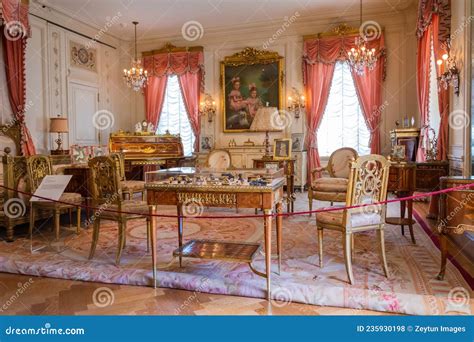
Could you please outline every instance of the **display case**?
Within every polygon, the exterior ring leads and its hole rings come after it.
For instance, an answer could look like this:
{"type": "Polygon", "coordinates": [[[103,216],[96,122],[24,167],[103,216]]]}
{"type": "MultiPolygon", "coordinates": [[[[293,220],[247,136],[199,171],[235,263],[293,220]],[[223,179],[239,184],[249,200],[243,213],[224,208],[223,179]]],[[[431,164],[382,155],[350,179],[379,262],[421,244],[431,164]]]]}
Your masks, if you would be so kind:
{"type": "Polygon", "coordinates": [[[271,188],[275,185],[282,182],[284,178],[284,169],[234,169],[220,170],[208,168],[180,167],[154,171],[146,172],[145,176],[145,180],[147,188],[161,188],[165,189],[170,187],[177,188],[201,188],[205,189],[214,188],[233,188],[237,187],[242,188],[253,188],[257,187],[264,188],[266,187],[271,188]]]}

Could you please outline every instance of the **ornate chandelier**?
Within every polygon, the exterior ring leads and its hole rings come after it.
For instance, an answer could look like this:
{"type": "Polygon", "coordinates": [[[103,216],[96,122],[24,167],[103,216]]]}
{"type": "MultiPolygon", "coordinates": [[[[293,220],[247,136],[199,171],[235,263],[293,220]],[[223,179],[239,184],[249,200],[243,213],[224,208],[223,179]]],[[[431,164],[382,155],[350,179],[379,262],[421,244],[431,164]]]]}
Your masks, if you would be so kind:
{"type": "Polygon", "coordinates": [[[144,70],[141,64],[141,60],[137,58],[137,28],[138,22],[134,21],[133,23],[135,26],[135,57],[133,61],[132,60],[132,65],[130,69],[123,69],[123,75],[124,79],[127,85],[135,91],[139,91],[146,85],[148,77],[147,70],[144,70]]]}
{"type": "Polygon", "coordinates": [[[351,48],[348,52],[348,60],[351,67],[355,71],[357,75],[363,75],[366,67],[371,71],[375,68],[376,63],[377,59],[376,54],[376,48],[368,49],[366,44],[367,42],[367,37],[363,26],[362,17],[362,0],[360,2],[360,26],[359,30],[360,36],[355,38],[355,47],[351,48]]]}

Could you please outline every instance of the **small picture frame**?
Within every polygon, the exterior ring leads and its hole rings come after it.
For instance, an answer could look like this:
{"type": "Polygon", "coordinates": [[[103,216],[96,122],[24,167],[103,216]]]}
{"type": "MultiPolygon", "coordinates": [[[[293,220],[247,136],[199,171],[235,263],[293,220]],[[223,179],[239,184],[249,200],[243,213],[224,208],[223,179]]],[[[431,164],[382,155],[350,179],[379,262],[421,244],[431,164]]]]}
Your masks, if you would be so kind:
{"type": "Polygon", "coordinates": [[[290,139],[275,139],[274,142],[274,146],[273,159],[278,160],[282,160],[289,159],[291,158],[292,144],[292,140],[290,139]]]}
{"type": "Polygon", "coordinates": [[[108,154],[108,150],[107,146],[91,146],[91,156],[92,158],[101,156],[105,156],[108,154]]]}
{"type": "Polygon", "coordinates": [[[292,151],[295,152],[299,152],[303,151],[304,143],[304,134],[302,133],[293,133],[292,136],[292,151]]]}
{"type": "Polygon", "coordinates": [[[201,139],[201,151],[209,151],[213,149],[214,143],[214,137],[211,135],[203,135],[201,139]]]}
{"type": "Polygon", "coordinates": [[[75,164],[83,164],[87,163],[89,159],[90,151],[89,146],[72,145],[70,148],[71,152],[72,163],[75,164]]]}
{"type": "Polygon", "coordinates": [[[392,156],[393,160],[398,161],[405,161],[406,159],[406,149],[405,145],[394,145],[393,147],[392,156]]]}

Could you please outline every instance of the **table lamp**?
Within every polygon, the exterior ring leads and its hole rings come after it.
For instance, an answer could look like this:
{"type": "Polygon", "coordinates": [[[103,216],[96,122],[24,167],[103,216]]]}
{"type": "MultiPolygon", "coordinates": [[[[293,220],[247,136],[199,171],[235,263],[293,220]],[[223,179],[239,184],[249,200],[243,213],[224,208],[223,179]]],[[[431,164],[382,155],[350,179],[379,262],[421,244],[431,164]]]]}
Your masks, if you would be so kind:
{"type": "Polygon", "coordinates": [[[270,131],[282,131],[274,128],[273,122],[275,119],[275,115],[279,114],[277,107],[262,107],[258,109],[250,127],[250,131],[261,132],[265,132],[265,139],[264,143],[265,147],[265,154],[262,158],[268,160],[272,159],[272,155],[270,151],[269,134],[270,131]]]}
{"type": "Polygon", "coordinates": [[[56,117],[54,118],[50,118],[50,133],[57,133],[58,137],[55,141],[57,145],[56,152],[62,152],[62,138],[61,134],[64,133],[68,133],[68,119],[66,118],[60,117],[56,117]]]}

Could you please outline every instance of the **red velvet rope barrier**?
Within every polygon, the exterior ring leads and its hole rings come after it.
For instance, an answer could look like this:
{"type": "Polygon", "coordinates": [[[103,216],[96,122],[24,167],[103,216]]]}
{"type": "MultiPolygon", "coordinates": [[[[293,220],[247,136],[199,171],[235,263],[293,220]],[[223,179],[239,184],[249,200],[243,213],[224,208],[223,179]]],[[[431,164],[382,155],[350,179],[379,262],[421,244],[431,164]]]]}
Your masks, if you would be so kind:
{"type": "MultiPolygon", "coordinates": [[[[387,200],[375,203],[355,205],[351,206],[343,206],[324,208],[308,211],[304,211],[289,213],[273,213],[269,215],[262,214],[248,215],[234,215],[230,216],[224,215],[213,215],[209,216],[203,215],[196,216],[192,215],[174,215],[141,213],[125,211],[121,211],[104,208],[105,205],[99,207],[89,206],[82,204],[78,205],[78,204],[55,200],[14,189],[1,185],[0,188],[10,191],[14,191],[23,195],[38,198],[43,200],[50,201],[57,203],[89,209],[126,214],[142,216],[148,216],[168,218],[179,218],[212,219],[247,218],[260,218],[272,216],[273,217],[282,216],[284,217],[300,215],[306,215],[314,213],[352,209],[366,207],[370,207],[392,203],[406,201],[438,195],[460,190],[469,190],[474,187],[474,183],[462,185],[459,186],[415,195],[387,200]]],[[[114,205],[111,203],[107,205],[114,205]]]]}

